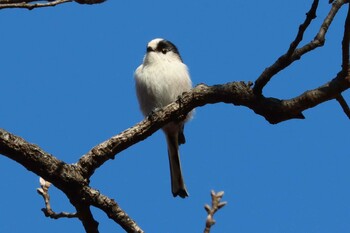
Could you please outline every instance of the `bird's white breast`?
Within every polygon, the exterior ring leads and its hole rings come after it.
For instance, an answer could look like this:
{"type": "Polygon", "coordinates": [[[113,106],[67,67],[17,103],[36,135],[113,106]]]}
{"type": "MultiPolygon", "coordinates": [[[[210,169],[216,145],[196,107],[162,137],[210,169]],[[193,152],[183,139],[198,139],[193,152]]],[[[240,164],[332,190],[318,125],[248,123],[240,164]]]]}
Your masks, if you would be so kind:
{"type": "Polygon", "coordinates": [[[188,91],[192,88],[192,84],[189,75],[187,66],[181,62],[179,58],[172,57],[168,54],[150,53],[145,58],[143,64],[139,66],[135,72],[136,86],[137,94],[143,114],[148,115],[152,110],[166,106],[177,99],[183,92],[188,91]]]}

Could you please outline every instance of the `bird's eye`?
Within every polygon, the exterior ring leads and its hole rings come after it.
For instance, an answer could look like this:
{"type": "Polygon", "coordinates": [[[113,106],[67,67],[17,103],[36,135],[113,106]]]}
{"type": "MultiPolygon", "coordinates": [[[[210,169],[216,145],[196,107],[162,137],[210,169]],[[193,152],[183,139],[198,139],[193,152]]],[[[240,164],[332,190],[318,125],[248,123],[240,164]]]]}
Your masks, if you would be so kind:
{"type": "Polygon", "coordinates": [[[160,51],[164,54],[168,53],[167,52],[167,49],[164,48],[160,51]]]}

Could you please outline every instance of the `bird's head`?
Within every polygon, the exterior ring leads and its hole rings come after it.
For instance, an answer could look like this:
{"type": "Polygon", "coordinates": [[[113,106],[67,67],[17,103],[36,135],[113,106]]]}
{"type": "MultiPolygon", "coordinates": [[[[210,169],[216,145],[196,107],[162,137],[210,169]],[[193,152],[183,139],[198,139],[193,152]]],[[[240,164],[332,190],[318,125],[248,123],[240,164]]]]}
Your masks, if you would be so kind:
{"type": "Polygon", "coordinates": [[[160,38],[156,38],[158,39],[154,39],[148,43],[147,48],[147,50],[145,58],[145,62],[149,62],[150,63],[160,61],[178,61],[182,62],[182,60],[178,50],[176,46],[171,42],[167,40],[160,38]]]}

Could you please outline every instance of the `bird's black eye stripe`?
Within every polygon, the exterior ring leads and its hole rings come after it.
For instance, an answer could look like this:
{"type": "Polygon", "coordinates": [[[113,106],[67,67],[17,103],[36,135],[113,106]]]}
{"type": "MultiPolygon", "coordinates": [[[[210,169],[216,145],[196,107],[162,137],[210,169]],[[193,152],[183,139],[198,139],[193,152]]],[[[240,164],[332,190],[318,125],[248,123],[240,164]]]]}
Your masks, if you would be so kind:
{"type": "Polygon", "coordinates": [[[172,43],[170,41],[164,40],[162,41],[160,41],[157,46],[156,51],[161,52],[164,54],[165,54],[170,51],[175,52],[173,53],[179,54],[177,47],[172,43]]]}

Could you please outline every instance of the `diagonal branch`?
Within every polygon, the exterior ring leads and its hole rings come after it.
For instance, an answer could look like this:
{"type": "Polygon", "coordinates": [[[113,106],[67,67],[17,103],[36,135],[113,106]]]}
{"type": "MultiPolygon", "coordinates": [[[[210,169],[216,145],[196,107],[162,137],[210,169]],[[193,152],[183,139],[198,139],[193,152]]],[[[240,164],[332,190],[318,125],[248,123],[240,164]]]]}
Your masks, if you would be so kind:
{"type": "MultiPolygon", "coordinates": [[[[38,2],[38,0],[0,0],[0,4],[12,4],[21,3],[25,3],[38,2]]],[[[42,0],[44,1],[46,0],[42,0]]]]}
{"type": "Polygon", "coordinates": [[[154,112],[146,119],[132,127],[96,146],[86,154],[80,158],[77,165],[81,170],[84,177],[90,177],[98,167],[110,159],[114,159],[115,155],[151,135],[167,123],[178,120],[193,109],[208,104],[212,104],[221,102],[228,103],[240,106],[245,106],[251,109],[256,113],[264,117],[269,122],[273,124],[292,119],[303,119],[303,111],[326,101],[337,98],[339,94],[350,87],[350,76],[346,76],[340,71],[337,76],[331,81],[313,90],[308,91],[290,100],[282,100],[274,98],[266,98],[260,95],[256,95],[250,87],[250,85],[243,82],[234,82],[221,85],[208,86],[204,84],[199,85],[190,91],[184,94],[175,102],[165,107],[154,112]]]}
{"type": "Polygon", "coordinates": [[[74,1],[80,4],[97,4],[105,2],[107,0],[43,0],[39,1],[33,0],[0,0],[0,9],[9,8],[23,8],[31,10],[37,8],[48,7],[52,7],[61,4],[70,2],[74,2],[74,1]]]}
{"type": "Polygon", "coordinates": [[[61,213],[57,214],[53,212],[49,204],[48,187],[50,183],[42,182],[41,189],[38,189],[39,194],[43,196],[46,203],[46,212],[54,218],[63,217],[79,217],[87,233],[98,233],[98,223],[94,219],[91,212],[90,207],[92,205],[105,211],[107,215],[119,224],[125,229],[129,229],[129,232],[143,232],[139,226],[119,207],[115,201],[95,191],[88,186],[88,181],[82,175],[79,166],[66,164],[53,156],[45,152],[39,147],[33,144],[27,142],[23,139],[0,128],[0,154],[4,155],[22,165],[29,170],[49,181],[66,194],[72,204],[77,209],[77,214],[61,213]]]}
{"type": "Polygon", "coordinates": [[[0,9],[7,8],[23,8],[31,10],[35,8],[50,7],[65,3],[71,2],[74,0],[60,0],[50,1],[43,3],[29,3],[35,1],[19,1],[15,0],[17,1],[6,1],[10,3],[2,3],[2,0],[0,3],[0,9]]]}
{"type": "Polygon", "coordinates": [[[143,233],[144,231],[137,225],[135,221],[130,218],[125,211],[121,209],[117,203],[113,200],[102,194],[100,192],[89,187],[85,187],[82,191],[82,197],[91,205],[104,211],[110,219],[111,219],[121,226],[126,232],[135,233],[143,233]]]}
{"type": "Polygon", "coordinates": [[[310,24],[312,20],[316,18],[316,12],[318,5],[319,1],[318,0],[314,0],[310,9],[309,12],[306,13],[306,17],[307,16],[303,24],[300,25],[299,28],[298,32],[295,39],[294,40],[291,44],[286,54],[287,57],[290,57],[293,53],[303,38],[303,36],[306,30],[310,24]]]}
{"type": "Polygon", "coordinates": [[[350,120],[350,109],[343,96],[340,94],[336,99],[342,108],[344,112],[350,120]]]}
{"type": "Polygon", "coordinates": [[[346,0],[339,0],[334,3],[333,4],[328,14],[324,20],[321,26],[319,31],[313,40],[299,49],[295,49],[302,39],[302,35],[312,20],[315,16],[318,1],[314,0],[314,1],[310,10],[307,14],[307,16],[303,24],[300,25],[298,34],[295,40],[291,44],[286,54],[283,55],[276,60],[274,64],[264,70],[264,71],[258,78],[255,82],[254,88],[254,92],[259,95],[262,95],[262,90],[266,84],[270,81],[272,77],[295,61],[300,59],[303,55],[312,50],[323,45],[325,41],[325,36],[336,14],[342,5],[346,4],[346,0]]]}
{"type": "Polygon", "coordinates": [[[59,188],[63,188],[67,185],[78,185],[86,183],[80,172],[75,166],[67,164],[41,149],[40,147],[34,144],[29,143],[22,138],[12,134],[8,132],[3,129],[0,129],[0,154],[4,155],[13,160],[17,162],[26,168],[44,179],[49,181],[59,188]]]}
{"type": "Polygon", "coordinates": [[[0,128],[0,153],[18,162],[31,171],[51,182],[57,187],[65,192],[71,202],[76,207],[80,219],[87,230],[89,226],[98,226],[92,216],[89,205],[93,205],[105,211],[109,217],[120,224],[124,228],[139,229],[135,222],[128,217],[125,212],[121,210],[115,202],[87,186],[89,177],[93,174],[95,170],[108,160],[113,158],[117,153],[146,138],[158,130],[168,122],[180,119],[195,107],[222,102],[242,106],[248,107],[271,123],[274,124],[291,119],[304,119],[302,112],[319,104],[338,97],[342,92],[350,87],[350,76],[344,76],[344,72],[340,72],[333,80],[313,90],[308,91],[290,100],[281,100],[274,98],[267,98],[255,95],[250,85],[243,82],[234,82],[221,85],[208,86],[204,84],[199,85],[190,91],[182,95],[178,100],[167,106],[152,113],[148,118],[97,146],[81,158],[76,165],[70,165],[63,162],[34,145],[0,128]]]}

